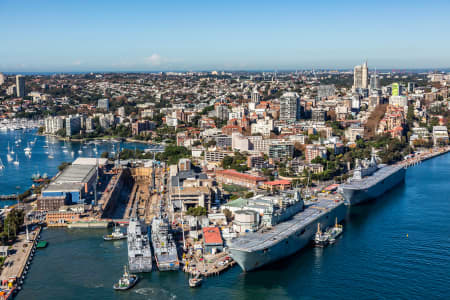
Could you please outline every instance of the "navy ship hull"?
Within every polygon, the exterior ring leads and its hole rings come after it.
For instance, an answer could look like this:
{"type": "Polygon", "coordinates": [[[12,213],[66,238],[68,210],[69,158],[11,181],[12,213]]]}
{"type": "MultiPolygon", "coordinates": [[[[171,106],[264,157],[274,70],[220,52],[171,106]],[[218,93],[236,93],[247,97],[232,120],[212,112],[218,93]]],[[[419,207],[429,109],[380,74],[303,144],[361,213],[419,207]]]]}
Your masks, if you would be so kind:
{"type": "Polygon", "coordinates": [[[369,187],[363,188],[362,189],[355,187],[344,186],[339,190],[344,197],[347,202],[351,205],[357,205],[379,197],[400,184],[404,181],[406,172],[406,168],[398,168],[398,170],[381,180],[374,184],[369,187]]]}
{"type": "Polygon", "coordinates": [[[244,271],[252,271],[290,256],[301,250],[310,243],[317,230],[318,222],[322,228],[333,226],[337,220],[339,222],[345,218],[347,210],[347,206],[342,202],[330,210],[319,213],[315,216],[306,216],[307,222],[301,213],[286,222],[293,222],[294,225],[290,226],[288,234],[284,234],[278,241],[270,243],[267,247],[253,247],[249,250],[244,247],[234,247],[231,245],[229,250],[232,257],[244,271]]]}

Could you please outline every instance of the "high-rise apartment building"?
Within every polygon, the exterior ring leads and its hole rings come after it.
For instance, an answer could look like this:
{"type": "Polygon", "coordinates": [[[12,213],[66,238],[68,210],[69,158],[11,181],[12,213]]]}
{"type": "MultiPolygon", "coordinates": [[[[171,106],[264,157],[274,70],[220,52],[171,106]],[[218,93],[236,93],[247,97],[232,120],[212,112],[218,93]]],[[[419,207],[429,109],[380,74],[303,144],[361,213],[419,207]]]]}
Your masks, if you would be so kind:
{"type": "Polygon", "coordinates": [[[335,85],[333,84],[329,84],[331,85],[319,85],[318,90],[318,98],[320,99],[334,96],[335,92],[335,85]]]}
{"type": "Polygon", "coordinates": [[[45,132],[51,134],[56,134],[59,130],[64,128],[64,119],[61,117],[56,116],[54,117],[47,117],[44,122],[45,124],[45,132]]]}
{"type": "Polygon", "coordinates": [[[81,126],[81,120],[80,116],[68,116],[65,121],[66,121],[66,136],[71,136],[80,132],[81,126]]]}
{"type": "Polygon", "coordinates": [[[301,106],[300,103],[300,98],[298,94],[294,92],[285,92],[280,99],[280,118],[278,119],[288,122],[295,122],[295,121],[300,119],[301,106]]]}
{"type": "Polygon", "coordinates": [[[0,85],[2,85],[5,81],[5,77],[3,73],[0,73],[0,85]]]}
{"type": "Polygon", "coordinates": [[[19,97],[23,98],[25,95],[25,77],[22,75],[17,75],[16,78],[16,93],[17,97],[19,97]]]}
{"type": "Polygon", "coordinates": [[[380,80],[378,74],[374,73],[376,74],[372,74],[370,78],[370,90],[379,90],[381,87],[380,80]]]}
{"type": "Polygon", "coordinates": [[[367,61],[363,63],[365,64],[355,66],[354,69],[354,81],[353,88],[354,90],[359,89],[367,89],[368,87],[368,68],[367,61]]]}
{"type": "Polygon", "coordinates": [[[103,99],[99,99],[98,101],[97,108],[100,109],[107,111],[109,111],[109,99],[105,98],[103,99]]]}

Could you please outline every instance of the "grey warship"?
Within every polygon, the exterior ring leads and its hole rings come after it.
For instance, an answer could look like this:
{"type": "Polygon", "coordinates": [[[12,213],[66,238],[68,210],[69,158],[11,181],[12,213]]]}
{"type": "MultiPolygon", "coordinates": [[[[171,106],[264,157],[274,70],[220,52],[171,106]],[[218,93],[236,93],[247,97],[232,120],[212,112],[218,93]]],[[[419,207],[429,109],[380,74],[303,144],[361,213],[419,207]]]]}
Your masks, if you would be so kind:
{"type": "Polygon", "coordinates": [[[338,190],[344,197],[347,203],[351,205],[355,205],[369,201],[382,195],[404,181],[406,172],[406,169],[400,165],[377,165],[376,160],[373,154],[370,162],[366,160],[361,163],[358,159],[353,176],[349,181],[339,186],[338,190]]]}
{"type": "Polygon", "coordinates": [[[316,232],[318,222],[325,228],[333,225],[335,221],[340,222],[345,218],[347,208],[343,201],[339,199],[329,199],[321,198],[316,201],[303,202],[298,191],[290,198],[288,193],[275,196],[264,196],[260,195],[251,199],[254,203],[245,209],[251,209],[251,206],[260,207],[265,207],[260,226],[256,231],[247,233],[231,240],[229,247],[230,255],[239,265],[245,271],[251,271],[285,258],[297,252],[310,243],[316,232]]]}
{"type": "Polygon", "coordinates": [[[152,272],[152,255],[151,250],[150,243],[147,230],[142,230],[142,225],[140,220],[135,216],[130,218],[127,234],[128,256],[129,268],[130,272],[136,273],[143,272],[152,272]]]}
{"type": "Polygon", "coordinates": [[[161,271],[179,270],[179,263],[177,249],[175,242],[171,233],[170,232],[170,227],[168,218],[164,216],[162,210],[157,217],[153,218],[151,229],[152,237],[152,243],[158,270],[161,271]]]}

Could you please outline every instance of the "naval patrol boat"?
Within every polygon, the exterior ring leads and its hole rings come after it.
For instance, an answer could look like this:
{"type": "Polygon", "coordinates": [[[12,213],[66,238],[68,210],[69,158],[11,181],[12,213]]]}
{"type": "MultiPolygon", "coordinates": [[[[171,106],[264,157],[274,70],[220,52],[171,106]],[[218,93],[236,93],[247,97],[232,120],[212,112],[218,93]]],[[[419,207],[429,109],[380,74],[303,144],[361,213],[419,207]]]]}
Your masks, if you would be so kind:
{"type": "Polygon", "coordinates": [[[231,256],[239,265],[245,271],[251,271],[272,263],[292,255],[308,245],[315,235],[318,222],[325,227],[332,226],[336,219],[338,223],[343,220],[346,214],[347,208],[343,200],[334,195],[327,195],[328,199],[319,197],[316,201],[303,201],[299,191],[295,191],[292,196],[292,191],[280,195],[268,196],[259,195],[249,199],[249,203],[244,209],[248,211],[254,208],[260,212],[261,218],[261,222],[256,231],[245,233],[236,238],[232,239],[229,248],[231,256]]]}

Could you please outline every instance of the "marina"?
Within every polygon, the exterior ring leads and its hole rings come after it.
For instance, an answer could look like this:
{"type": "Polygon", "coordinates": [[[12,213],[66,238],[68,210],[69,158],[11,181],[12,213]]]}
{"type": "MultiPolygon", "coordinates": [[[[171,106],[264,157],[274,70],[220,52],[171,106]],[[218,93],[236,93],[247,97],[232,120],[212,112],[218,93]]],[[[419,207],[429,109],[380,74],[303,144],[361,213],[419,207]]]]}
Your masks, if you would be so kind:
{"type": "MultiPolygon", "coordinates": [[[[5,167],[0,170],[0,180],[7,180],[8,184],[0,185],[0,195],[10,195],[25,192],[33,183],[32,178],[36,173],[45,174],[50,178],[54,176],[58,171],[58,166],[63,162],[68,162],[80,157],[99,157],[104,151],[109,152],[113,150],[113,146],[122,148],[139,149],[143,150],[147,148],[147,145],[139,143],[118,142],[110,141],[100,141],[97,145],[93,143],[67,142],[65,143],[54,137],[37,135],[37,129],[29,129],[27,130],[0,131],[0,158],[3,162],[5,167]],[[28,141],[35,141],[33,147],[30,142],[31,152],[31,157],[22,151],[12,151],[22,147],[26,147],[28,141]],[[78,151],[81,145],[86,145],[81,154],[78,151]],[[64,143],[70,152],[63,152],[64,143]],[[98,150],[96,155],[94,151],[96,146],[98,150]],[[8,154],[12,159],[8,159],[8,154]],[[74,151],[73,156],[71,151],[74,151]]],[[[2,205],[9,205],[15,202],[4,201],[2,205]]]]}

